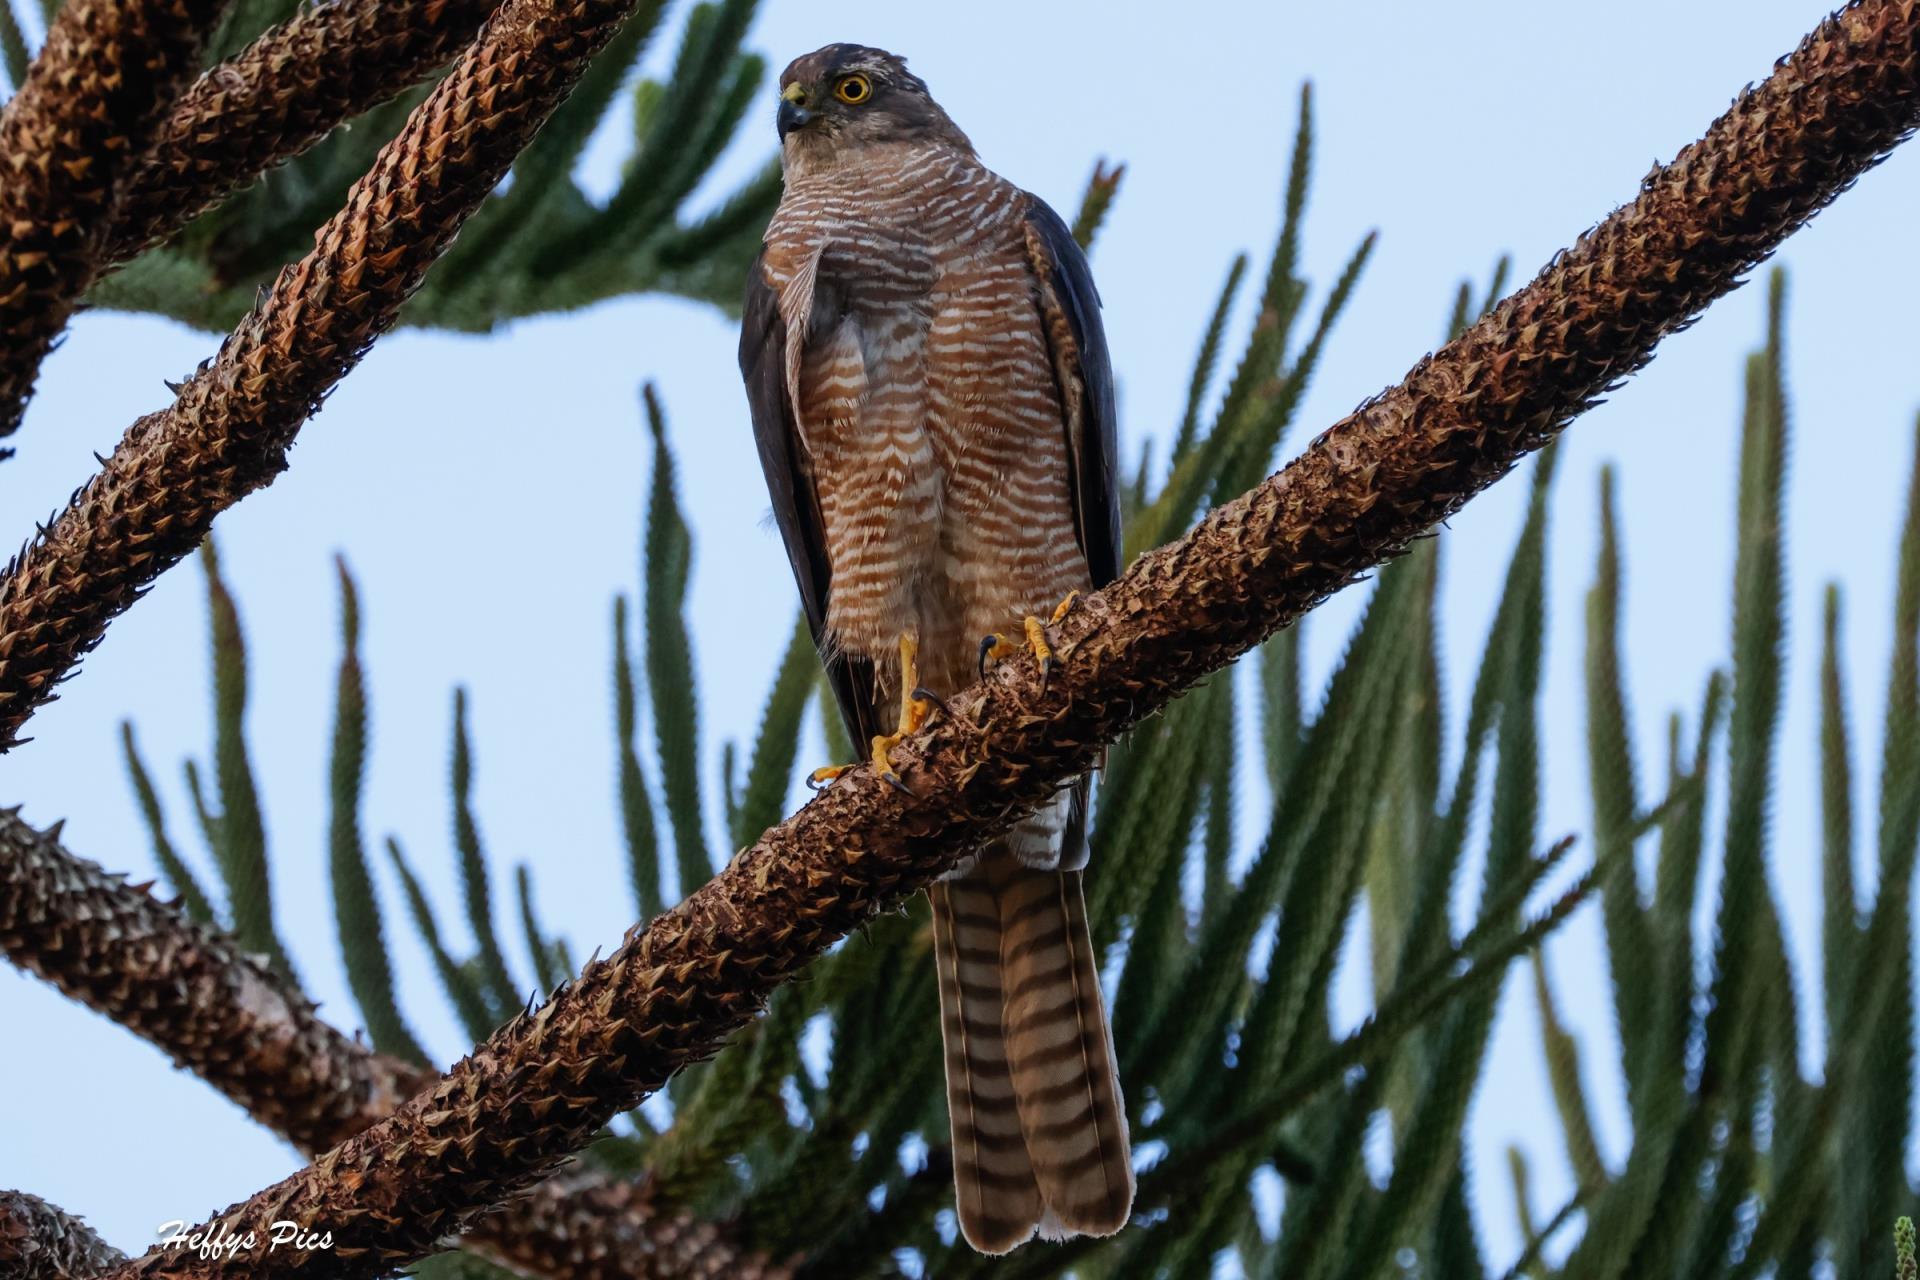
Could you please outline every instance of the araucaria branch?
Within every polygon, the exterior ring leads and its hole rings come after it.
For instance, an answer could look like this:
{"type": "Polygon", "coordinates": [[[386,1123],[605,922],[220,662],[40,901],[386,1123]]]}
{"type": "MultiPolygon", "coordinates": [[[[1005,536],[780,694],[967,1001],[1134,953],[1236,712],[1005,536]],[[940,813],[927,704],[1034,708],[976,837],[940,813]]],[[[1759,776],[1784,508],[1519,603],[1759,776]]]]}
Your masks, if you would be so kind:
{"type": "MultiPolygon", "coordinates": [[[[383,1118],[433,1078],[428,1069],[378,1053],[321,1020],[313,1006],[268,966],[247,955],[224,932],[186,920],[179,911],[61,847],[58,830],[36,831],[12,811],[0,812],[0,953],[69,996],[134,1031],[308,1154],[320,1153],[383,1118]]],[[[658,1202],[650,1192],[580,1166],[567,1171],[481,1220],[461,1244],[529,1275],[565,1280],[693,1280],[722,1275],[746,1280],[784,1280],[785,1268],[735,1246],[718,1228],[658,1202]]],[[[81,1235],[20,1207],[21,1230],[42,1252],[72,1249],[81,1235]]],[[[6,1224],[0,1220],[0,1261],[6,1261],[6,1224]]],[[[116,1253],[86,1274],[124,1260],[116,1253]]]]}
{"type": "Polygon", "coordinates": [[[351,118],[405,91],[461,50],[495,6],[495,0],[332,0],[300,11],[231,58],[200,75],[157,124],[150,145],[136,158],[101,259],[107,264],[120,263],[175,232],[193,216],[300,152],[351,118]]]}
{"type": "Polygon", "coordinates": [[[0,437],[17,429],[43,359],[98,268],[103,240],[127,173],[144,149],[157,115],[168,107],[179,84],[191,74],[206,32],[223,5],[220,0],[74,0],[61,8],[23,85],[0,113],[0,154],[6,158],[5,182],[0,182],[0,437]]]}
{"type": "Polygon", "coordinates": [[[0,1272],[14,1280],[73,1280],[93,1276],[125,1261],[125,1255],[105,1242],[81,1220],[35,1196],[17,1191],[0,1190],[0,1272]]]}
{"type": "Polygon", "coordinates": [[[274,287],[224,343],[217,357],[183,385],[173,406],[136,421],[98,473],[0,575],[0,750],[16,743],[18,728],[151,581],[199,544],[217,514],[278,475],[298,429],[395,316],[463,222],[491,191],[632,7],[632,0],[516,0],[502,8],[351,190],[344,208],[318,231],[314,251],[282,271],[274,287]]]}
{"type": "MultiPolygon", "coordinates": [[[[1670,164],[1647,176],[1638,194],[1471,329],[1319,438],[1288,468],[1210,515],[1183,540],[1148,554],[1059,625],[1056,651],[1064,659],[1045,688],[1030,662],[1008,662],[892,757],[910,795],[858,769],[736,858],[724,872],[530,1014],[517,1018],[396,1114],[221,1217],[233,1229],[281,1216],[329,1226],[340,1246],[326,1257],[282,1253],[221,1263],[153,1253],[118,1274],[149,1276],[371,1275],[408,1261],[545,1173],[599,1128],[747,1021],[777,985],[863,921],[939,875],[962,852],[1031,810],[1091,763],[1101,746],[1434,526],[1648,359],[1660,337],[1689,321],[1920,123],[1920,0],[1859,0],[1830,19],[1670,164]]],[[[6,631],[33,615],[23,597],[8,598],[6,631]]]]}

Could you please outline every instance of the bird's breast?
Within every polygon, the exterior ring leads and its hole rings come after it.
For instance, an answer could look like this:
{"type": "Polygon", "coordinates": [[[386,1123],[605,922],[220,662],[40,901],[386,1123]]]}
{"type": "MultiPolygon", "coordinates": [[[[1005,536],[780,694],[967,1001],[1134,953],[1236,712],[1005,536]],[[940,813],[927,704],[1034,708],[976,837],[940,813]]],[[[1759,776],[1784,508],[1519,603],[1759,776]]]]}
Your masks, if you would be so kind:
{"type": "Polygon", "coordinates": [[[817,287],[829,285],[844,309],[864,311],[916,304],[939,292],[943,278],[973,258],[1003,251],[1019,243],[1018,191],[969,156],[941,148],[878,152],[867,160],[799,181],[788,187],[767,234],[768,267],[777,285],[812,263],[817,287]]]}

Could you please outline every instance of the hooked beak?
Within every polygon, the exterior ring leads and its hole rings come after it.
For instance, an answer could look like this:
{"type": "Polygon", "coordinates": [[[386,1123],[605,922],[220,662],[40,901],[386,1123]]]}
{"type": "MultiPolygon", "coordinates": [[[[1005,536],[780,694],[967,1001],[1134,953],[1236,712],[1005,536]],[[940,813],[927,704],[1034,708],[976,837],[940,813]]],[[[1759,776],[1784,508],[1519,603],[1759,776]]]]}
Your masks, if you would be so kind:
{"type": "Polygon", "coordinates": [[[777,129],[779,137],[783,140],[792,132],[809,124],[815,117],[815,113],[791,100],[782,100],[777,115],[777,129]]]}
{"type": "Polygon", "coordinates": [[[806,91],[798,84],[789,84],[782,93],[777,118],[777,129],[779,137],[783,140],[792,132],[807,125],[814,119],[816,114],[804,105],[806,91]]]}

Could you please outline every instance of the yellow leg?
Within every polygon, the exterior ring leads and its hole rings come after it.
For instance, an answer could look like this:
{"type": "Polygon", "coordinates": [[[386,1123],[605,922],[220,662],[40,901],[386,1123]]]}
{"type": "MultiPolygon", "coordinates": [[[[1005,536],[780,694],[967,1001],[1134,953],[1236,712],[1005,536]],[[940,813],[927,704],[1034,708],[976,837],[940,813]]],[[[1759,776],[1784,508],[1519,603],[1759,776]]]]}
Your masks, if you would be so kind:
{"type": "Polygon", "coordinates": [[[981,640],[978,669],[983,677],[988,664],[1013,656],[1024,649],[1032,654],[1040,666],[1042,677],[1042,693],[1046,690],[1056,660],[1046,633],[1047,627],[1058,623],[1070,613],[1080,593],[1076,590],[1070,592],[1054,610],[1048,622],[1043,624],[1034,614],[1023,618],[1024,643],[998,633],[988,635],[981,640]]]}
{"type": "MultiPolygon", "coordinates": [[[[926,722],[938,700],[929,692],[919,686],[917,668],[917,639],[904,632],[899,639],[901,666],[901,707],[896,733],[873,736],[870,745],[870,760],[877,774],[895,787],[911,794],[910,790],[892,767],[889,756],[891,749],[901,741],[919,730],[926,722]]],[[[809,775],[808,785],[816,790],[827,785],[855,766],[848,764],[817,769],[809,775]]]]}
{"type": "Polygon", "coordinates": [[[921,728],[927,720],[933,705],[933,698],[919,686],[917,667],[917,642],[911,634],[903,633],[899,638],[901,704],[898,724],[895,734],[874,736],[871,742],[871,761],[877,774],[896,788],[911,794],[910,790],[892,767],[889,754],[895,745],[921,728]]]}

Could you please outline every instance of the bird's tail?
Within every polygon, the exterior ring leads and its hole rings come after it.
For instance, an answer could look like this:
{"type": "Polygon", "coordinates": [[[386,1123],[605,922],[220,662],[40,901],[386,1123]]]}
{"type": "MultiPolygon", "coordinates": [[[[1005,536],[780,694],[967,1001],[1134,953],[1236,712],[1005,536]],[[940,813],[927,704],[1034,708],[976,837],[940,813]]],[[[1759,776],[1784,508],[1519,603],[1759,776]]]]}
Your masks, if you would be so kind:
{"type": "Polygon", "coordinates": [[[967,1242],[982,1253],[1005,1253],[1039,1232],[1043,1238],[1112,1234],[1130,1214],[1134,1186],[1126,1121],[1082,898],[1081,873],[1028,868],[998,846],[983,853],[972,871],[931,887],[958,1217],[967,1242]]]}

